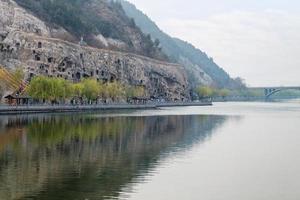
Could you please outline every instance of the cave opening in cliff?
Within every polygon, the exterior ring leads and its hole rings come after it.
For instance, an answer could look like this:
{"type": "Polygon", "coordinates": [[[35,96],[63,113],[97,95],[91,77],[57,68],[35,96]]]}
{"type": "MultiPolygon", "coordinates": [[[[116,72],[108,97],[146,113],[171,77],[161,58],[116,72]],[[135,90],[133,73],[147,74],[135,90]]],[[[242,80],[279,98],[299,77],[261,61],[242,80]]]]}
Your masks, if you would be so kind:
{"type": "Polygon", "coordinates": [[[72,64],[74,64],[70,61],[67,61],[66,64],[66,68],[72,68],[72,64]]]}
{"type": "Polygon", "coordinates": [[[115,80],[115,77],[113,76],[111,76],[110,81],[112,84],[115,80]]]}
{"type": "Polygon", "coordinates": [[[42,48],[42,43],[40,42],[38,42],[38,48],[42,48]]]}
{"type": "Polygon", "coordinates": [[[75,76],[76,76],[76,79],[80,80],[81,79],[81,75],[80,72],[77,72],[75,76]]]}
{"type": "Polygon", "coordinates": [[[36,61],[40,61],[41,59],[42,58],[38,55],[35,55],[35,59],[36,61]]]}
{"type": "Polygon", "coordinates": [[[30,73],[29,76],[29,80],[33,80],[32,79],[35,75],[36,74],[30,73]]]}

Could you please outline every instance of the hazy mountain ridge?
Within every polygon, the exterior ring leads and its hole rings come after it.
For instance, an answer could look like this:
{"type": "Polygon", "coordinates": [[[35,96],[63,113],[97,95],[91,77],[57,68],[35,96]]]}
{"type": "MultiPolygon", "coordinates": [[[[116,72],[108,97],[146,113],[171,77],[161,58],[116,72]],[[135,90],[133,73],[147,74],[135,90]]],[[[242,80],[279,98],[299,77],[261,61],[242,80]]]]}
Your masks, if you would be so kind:
{"type": "Polygon", "coordinates": [[[125,0],[120,0],[121,3],[127,15],[135,20],[136,24],[139,26],[144,33],[149,34],[155,39],[159,39],[161,46],[163,50],[168,56],[172,61],[177,62],[184,65],[189,75],[190,84],[196,86],[197,84],[214,85],[220,87],[227,87],[231,88],[240,86],[237,82],[230,77],[228,73],[215,63],[212,58],[209,58],[206,54],[189,43],[181,40],[177,38],[173,38],[165,33],[146,15],[141,11],[136,8],[136,6],[125,0]]]}

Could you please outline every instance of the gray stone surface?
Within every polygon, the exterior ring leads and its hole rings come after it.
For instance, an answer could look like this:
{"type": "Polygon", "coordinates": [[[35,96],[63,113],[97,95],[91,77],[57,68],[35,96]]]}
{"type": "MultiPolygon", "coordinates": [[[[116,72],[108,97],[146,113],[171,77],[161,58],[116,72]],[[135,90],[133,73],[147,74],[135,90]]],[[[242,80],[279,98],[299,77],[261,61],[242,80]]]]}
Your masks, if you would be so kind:
{"type": "Polygon", "coordinates": [[[159,61],[133,54],[94,48],[80,45],[59,39],[53,37],[53,33],[57,34],[66,32],[61,28],[54,30],[50,28],[43,22],[18,6],[16,3],[10,0],[0,0],[0,64],[8,68],[13,69],[17,67],[21,67],[25,70],[28,81],[35,75],[43,75],[53,77],[59,77],[76,82],[85,77],[93,77],[103,81],[112,81],[117,80],[124,84],[137,85],[144,85],[149,96],[171,100],[183,100],[189,98],[187,76],[183,68],[178,65],[159,61]]]}

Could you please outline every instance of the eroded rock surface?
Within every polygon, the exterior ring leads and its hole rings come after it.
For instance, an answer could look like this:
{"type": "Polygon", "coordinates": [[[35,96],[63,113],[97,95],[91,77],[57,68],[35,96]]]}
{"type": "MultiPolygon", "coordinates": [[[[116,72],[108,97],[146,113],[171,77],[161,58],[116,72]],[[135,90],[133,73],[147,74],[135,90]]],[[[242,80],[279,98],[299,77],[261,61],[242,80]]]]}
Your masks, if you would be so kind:
{"type": "Polygon", "coordinates": [[[181,66],[155,60],[145,57],[133,54],[94,48],[85,46],[55,38],[54,34],[67,34],[60,26],[55,30],[48,27],[45,23],[18,6],[16,3],[10,0],[0,0],[0,64],[11,69],[22,66],[25,70],[27,79],[31,79],[34,75],[43,75],[53,77],[61,77],[75,82],[86,77],[93,77],[103,81],[119,81],[125,84],[138,85],[142,85],[146,87],[149,96],[171,100],[181,100],[189,98],[188,89],[188,84],[185,71],[181,66]]]}

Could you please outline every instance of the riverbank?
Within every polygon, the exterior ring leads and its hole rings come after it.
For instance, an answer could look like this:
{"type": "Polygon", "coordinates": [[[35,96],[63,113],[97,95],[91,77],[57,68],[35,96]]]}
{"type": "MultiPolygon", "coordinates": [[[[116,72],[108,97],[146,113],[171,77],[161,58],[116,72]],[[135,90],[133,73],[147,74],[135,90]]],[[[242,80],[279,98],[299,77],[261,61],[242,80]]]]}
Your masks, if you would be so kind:
{"type": "Polygon", "coordinates": [[[299,96],[287,96],[268,98],[262,96],[260,97],[244,97],[240,96],[238,97],[228,97],[222,98],[224,97],[214,98],[211,100],[214,102],[270,102],[277,101],[288,100],[299,99],[299,96]]]}
{"type": "Polygon", "coordinates": [[[148,104],[123,104],[91,105],[59,105],[55,106],[47,105],[23,106],[5,106],[7,105],[0,106],[0,115],[22,114],[37,113],[51,113],[74,112],[94,111],[109,110],[124,110],[147,109],[155,109],[165,107],[171,107],[194,106],[212,106],[212,102],[185,102],[183,103],[170,103],[148,104]]]}

